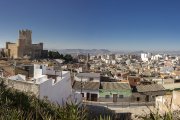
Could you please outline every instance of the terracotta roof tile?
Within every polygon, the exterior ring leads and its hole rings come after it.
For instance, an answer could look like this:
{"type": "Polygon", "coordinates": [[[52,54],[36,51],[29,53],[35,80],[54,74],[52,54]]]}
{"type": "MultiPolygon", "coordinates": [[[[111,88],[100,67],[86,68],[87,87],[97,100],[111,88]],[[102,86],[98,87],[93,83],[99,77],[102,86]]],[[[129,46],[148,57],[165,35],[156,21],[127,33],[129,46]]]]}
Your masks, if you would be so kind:
{"type": "Polygon", "coordinates": [[[137,87],[137,91],[140,92],[148,92],[161,91],[165,90],[165,89],[162,85],[158,84],[152,84],[150,85],[138,85],[137,87]]]}

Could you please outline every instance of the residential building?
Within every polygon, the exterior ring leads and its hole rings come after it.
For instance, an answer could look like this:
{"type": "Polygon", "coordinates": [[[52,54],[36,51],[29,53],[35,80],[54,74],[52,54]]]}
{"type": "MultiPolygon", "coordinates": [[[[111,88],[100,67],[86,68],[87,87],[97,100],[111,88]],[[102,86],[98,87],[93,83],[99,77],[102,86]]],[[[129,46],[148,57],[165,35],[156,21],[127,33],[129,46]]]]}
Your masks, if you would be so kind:
{"type": "Polygon", "coordinates": [[[158,84],[151,84],[149,85],[140,85],[136,86],[136,88],[137,92],[133,92],[132,97],[133,100],[147,102],[154,102],[156,97],[159,96],[161,96],[165,94],[165,92],[166,94],[165,89],[162,85],[158,84]]]}
{"type": "Polygon", "coordinates": [[[95,82],[100,82],[100,73],[77,73],[79,74],[75,75],[75,78],[74,76],[75,81],[79,81],[88,82],[88,81],[95,82]]]}
{"type": "Polygon", "coordinates": [[[70,72],[66,71],[57,72],[53,69],[49,69],[48,66],[44,65],[35,64],[34,67],[34,73],[33,77],[29,78],[26,77],[28,76],[18,74],[18,75],[8,77],[5,82],[8,86],[16,89],[22,91],[30,93],[36,96],[40,99],[46,99],[50,101],[50,102],[57,103],[60,105],[64,105],[66,103],[64,102],[73,101],[71,102],[79,101],[80,103],[81,99],[81,95],[76,93],[76,95],[72,90],[72,86],[71,81],[70,72]],[[56,76],[54,78],[52,77],[48,77],[48,75],[52,76],[52,75],[56,76]]]}
{"type": "Polygon", "coordinates": [[[101,82],[101,85],[99,91],[99,101],[104,102],[115,102],[126,101],[128,100],[129,102],[132,93],[131,92],[131,88],[128,82],[101,82]]]}
{"type": "Polygon", "coordinates": [[[83,100],[92,101],[98,101],[99,96],[99,92],[100,82],[93,82],[85,81],[81,82],[79,81],[75,81],[73,85],[73,89],[74,89],[76,93],[81,93],[81,94],[83,98],[83,100]]]}

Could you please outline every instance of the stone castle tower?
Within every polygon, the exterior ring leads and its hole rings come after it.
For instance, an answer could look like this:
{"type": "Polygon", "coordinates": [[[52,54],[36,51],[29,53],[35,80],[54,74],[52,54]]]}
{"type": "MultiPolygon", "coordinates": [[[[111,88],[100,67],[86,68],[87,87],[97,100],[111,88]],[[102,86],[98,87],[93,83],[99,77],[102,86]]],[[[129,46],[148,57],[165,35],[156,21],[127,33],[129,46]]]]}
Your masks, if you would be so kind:
{"type": "Polygon", "coordinates": [[[6,49],[7,53],[10,58],[24,58],[26,55],[26,57],[35,58],[40,58],[42,56],[43,50],[43,43],[36,44],[32,44],[32,31],[30,30],[19,30],[19,37],[16,43],[12,43],[8,42],[6,44],[6,49]]]}
{"type": "Polygon", "coordinates": [[[32,44],[32,40],[31,35],[32,37],[32,31],[30,30],[19,30],[19,40],[24,40],[25,42],[25,46],[31,45],[32,44]]]}

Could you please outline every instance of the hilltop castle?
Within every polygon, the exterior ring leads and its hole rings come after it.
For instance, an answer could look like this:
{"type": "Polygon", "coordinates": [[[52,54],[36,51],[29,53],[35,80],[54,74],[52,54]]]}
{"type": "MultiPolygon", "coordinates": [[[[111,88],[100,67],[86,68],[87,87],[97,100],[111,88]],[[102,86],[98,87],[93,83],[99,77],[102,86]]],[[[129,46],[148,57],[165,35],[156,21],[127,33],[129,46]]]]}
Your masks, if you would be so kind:
{"type": "Polygon", "coordinates": [[[19,38],[16,43],[6,42],[6,49],[4,49],[4,51],[7,57],[14,58],[24,58],[26,55],[26,57],[35,58],[40,58],[44,55],[46,51],[43,50],[43,43],[36,44],[32,44],[32,31],[30,30],[19,30],[19,38]]]}

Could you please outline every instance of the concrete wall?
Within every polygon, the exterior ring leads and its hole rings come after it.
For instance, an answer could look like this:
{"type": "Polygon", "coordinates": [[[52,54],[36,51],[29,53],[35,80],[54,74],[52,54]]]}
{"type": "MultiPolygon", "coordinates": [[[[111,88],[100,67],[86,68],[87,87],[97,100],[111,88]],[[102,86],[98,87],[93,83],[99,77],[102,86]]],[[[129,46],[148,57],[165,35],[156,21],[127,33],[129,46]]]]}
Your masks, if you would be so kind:
{"type": "MultiPolygon", "coordinates": [[[[93,94],[97,94],[99,99],[99,90],[82,90],[82,93],[84,93],[84,98],[87,98],[87,93],[93,94]]],[[[77,93],[81,94],[81,90],[76,90],[76,94],[77,93]]]]}
{"type": "Polygon", "coordinates": [[[34,64],[34,78],[38,78],[37,77],[42,75],[43,73],[43,69],[40,69],[40,66],[42,66],[38,64],[34,64]]]}
{"type": "MultiPolygon", "coordinates": [[[[113,102],[113,98],[112,97],[108,98],[103,97],[99,97],[98,101],[101,102],[113,102]]],[[[131,97],[125,97],[123,98],[117,98],[117,102],[131,102],[131,97]]]]}
{"type": "Polygon", "coordinates": [[[5,83],[8,87],[12,88],[25,92],[31,93],[37,96],[38,98],[39,94],[39,86],[38,85],[33,83],[29,83],[25,81],[10,80],[7,80],[6,78],[5,83]]]}
{"type": "Polygon", "coordinates": [[[70,73],[65,77],[64,76],[61,80],[61,77],[59,77],[57,78],[57,82],[55,83],[54,84],[55,80],[51,79],[44,82],[40,84],[40,99],[42,99],[46,98],[52,102],[57,103],[61,105],[63,105],[65,100],[66,102],[68,98],[71,97],[72,93],[72,88],[71,84],[70,73]]]}
{"type": "Polygon", "coordinates": [[[173,91],[173,96],[172,100],[173,98],[172,105],[172,109],[176,110],[180,109],[180,91],[173,91]]]}
{"type": "Polygon", "coordinates": [[[165,93],[165,91],[156,91],[154,92],[148,92],[136,94],[137,93],[134,94],[133,92],[132,97],[132,101],[137,101],[137,98],[139,98],[139,101],[144,102],[154,102],[155,101],[157,96],[163,96],[165,93]]]}
{"type": "Polygon", "coordinates": [[[165,96],[160,96],[156,97],[156,100],[155,105],[157,109],[158,107],[159,111],[160,112],[168,112],[169,110],[168,109],[168,105],[169,107],[172,96],[171,95],[167,95],[165,96]]]}
{"type": "Polygon", "coordinates": [[[10,57],[15,58],[17,58],[18,54],[18,48],[16,44],[8,43],[10,44],[7,44],[8,49],[10,49],[10,57]]]}
{"type": "Polygon", "coordinates": [[[31,50],[33,54],[32,55],[33,58],[40,58],[43,50],[43,43],[38,43],[40,44],[32,44],[31,46],[31,50]]]}
{"type": "Polygon", "coordinates": [[[47,75],[43,75],[39,76],[39,77],[34,79],[36,84],[40,84],[48,80],[47,75]]]}

